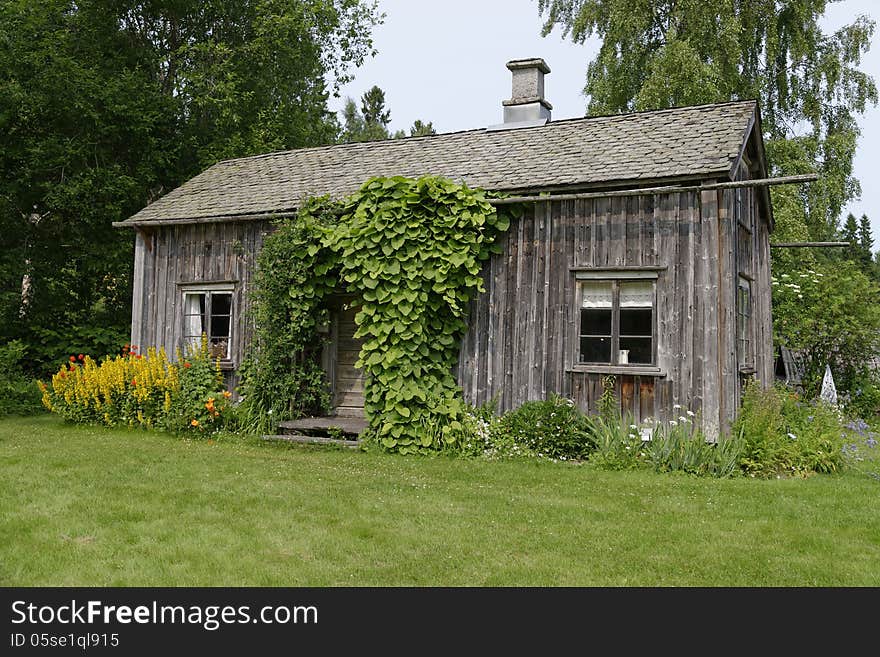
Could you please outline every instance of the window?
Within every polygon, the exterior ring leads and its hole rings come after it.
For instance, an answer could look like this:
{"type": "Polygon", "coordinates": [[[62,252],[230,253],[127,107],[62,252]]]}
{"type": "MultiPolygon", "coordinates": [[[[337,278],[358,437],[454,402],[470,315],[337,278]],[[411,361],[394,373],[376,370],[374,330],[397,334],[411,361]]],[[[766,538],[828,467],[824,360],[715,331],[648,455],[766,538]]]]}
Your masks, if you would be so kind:
{"type": "Polygon", "coordinates": [[[751,282],[741,275],[738,280],[737,293],[737,321],[738,365],[741,369],[752,367],[751,318],[751,282]]]}
{"type": "Polygon", "coordinates": [[[578,360],[580,364],[640,365],[651,365],[654,361],[654,335],[655,277],[594,280],[581,280],[579,285],[580,305],[579,355],[578,360]]]}
{"type": "Polygon", "coordinates": [[[213,289],[187,289],[183,291],[184,311],[184,342],[188,345],[198,345],[204,333],[207,337],[211,356],[227,360],[231,358],[230,347],[232,332],[232,306],[233,290],[228,287],[213,289]]]}

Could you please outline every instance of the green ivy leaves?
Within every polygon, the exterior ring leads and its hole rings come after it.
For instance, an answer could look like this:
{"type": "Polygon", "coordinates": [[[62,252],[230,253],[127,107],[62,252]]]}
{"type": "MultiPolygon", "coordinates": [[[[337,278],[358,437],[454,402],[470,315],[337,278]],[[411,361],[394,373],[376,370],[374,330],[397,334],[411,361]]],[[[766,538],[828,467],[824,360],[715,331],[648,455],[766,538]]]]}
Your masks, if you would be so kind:
{"type": "Polygon", "coordinates": [[[365,396],[372,429],[383,446],[403,453],[440,448],[455,443],[462,430],[459,420],[464,409],[459,390],[451,373],[458,357],[458,348],[464,330],[467,302],[482,289],[481,264],[491,254],[497,235],[509,226],[509,218],[496,212],[485,193],[438,177],[409,178],[397,177],[366,181],[356,197],[351,199],[332,239],[339,256],[341,276],[362,301],[356,336],[365,339],[358,364],[367,374],[365,396]]]}
{"type": "MultiPolygon", "coordinates": [[[[312,344],[317,323],[325,309],[321,301],[332,292],[354,293],[359,300],[355,336],[364,340],[357,366],[365,372],[365,405],[370,424],[370,436],[385,448],[403,453],[442,449],[457,444],[464,430],[460,421],[465,408],[452,372],[464,331],[468,302],[483,289],[482,262],[501,249],[495,239],[510,226],[510,216],[497,212],[486,193],[440,177],[427,176],[417,179],[398,177],[369,179],[353,197],[334,206],[325,199],[313,202],[265,243],[272,253],[260,255],[257,297],[258,303],[257,342],[264,345],[261,358],[271,360],[275,341],[294,338],[287,346],[302,350],[312,344]],[[269,306],[280,285],[285,291],[281,309],[269,306]]],[[[302,367],[289,359],[271,370],[302,367]]],[[[504,212],[517,212],[514,206],[504,206],[504,212]]]]}

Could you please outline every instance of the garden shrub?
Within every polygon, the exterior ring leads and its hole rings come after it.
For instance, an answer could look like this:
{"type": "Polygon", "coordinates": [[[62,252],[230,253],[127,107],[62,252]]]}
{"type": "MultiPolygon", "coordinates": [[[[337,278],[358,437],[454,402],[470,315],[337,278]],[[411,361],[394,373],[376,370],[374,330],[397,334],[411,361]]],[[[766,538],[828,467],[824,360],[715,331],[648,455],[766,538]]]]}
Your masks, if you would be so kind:
{"type": "Polygon", "coordinates": [[[526,402],[516,409],[505,414],[492,429],[492,445],[496,448],[510,449],[517,444],[537,456],[561,460],[586,458],[595,446],[594,440],[588,420],[576,407],[573,401],[557,395],[552,395],[547,400],[526,402]]]}
{"type": "Polygon", "coordinates": [[[223,389],[219,360],[211,359],[206,337],[202,337],[201,344],[177,354],[177,362],[171,362],[162,349],[149,348],[146,354],[139,354],[135,345],[114,357],[106,357],[99,363],[87,355],[72,356],[52,378],[50,384],[39,382],[43,405],[71,422],[115,426],[136,426],[194,433],[210,433],[222,427],[232,393],[223,389]]]}
{"type": "Polygon", "coordinates": [[[26,347],[21,340],[13,340],[0,346],[0,418],[10,415],[31,415],[43,411],[40,401],[40,392],[35,380],[26,375],[22,366],[25,356],[26,347]]]}
{"type": "Polygon", "coordinates": [[[846,391],[840,397],[847,415],[856,418],[876,418],[880,421],[880,371],[867,369],[862,369],[854,375],[853,379],[847,382],[846,391]]]}
{"type": "Polygon", "coordinates": [[[739,415],[731,428],[732,437],[741,440],[740,466],[747,475],[760,477],[805,475],[838,471],[844,464],[843,447],[847,433],[842,417],[837,409],[819,400],[811,403],[803,401],[797,393],[781,385],[763,391],[756,381],[746,387],[739,415]]]}

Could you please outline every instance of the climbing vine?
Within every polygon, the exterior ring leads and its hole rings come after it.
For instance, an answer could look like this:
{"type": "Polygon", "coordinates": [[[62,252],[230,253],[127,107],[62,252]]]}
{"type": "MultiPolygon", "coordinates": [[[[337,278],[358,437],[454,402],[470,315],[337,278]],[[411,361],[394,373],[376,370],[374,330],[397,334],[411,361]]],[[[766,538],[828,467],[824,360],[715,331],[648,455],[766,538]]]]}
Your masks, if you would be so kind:
{"type": "Polygon", "coordinates": [[[278,221],[274,231],[267,236],[259,253],[251,295],[250,323],[255,327],[248,354],[241,367],[243,400],[238,413],[242,428],[263,432],[273,430],[278,421],[328,410],[330,402],[320,359],[322,345],[316,327],[327,319],[327,312],[322,303],[325,296],[334,290],[336,279],[329,271],[333,266],[332,253],[322,249],[323,240],[338,218],[338,205],[322,198],[307,202],[295,218],[278,221]]]}
{"type": "MultiPolygon", "coordinates": [[[[365,409],[371,425],[367,436],[389,450],[407,453],[453,447],[462,439],[464,404],[453,374],[470,299],[483,290],[482,262],[502,250],[496,243],[497,236],[508,228],[514,205],[499,213],[491,203],[490,193],[437,177],[428,176],[417,179],[399,177],[370,179],[352,197],[336,205],[324,201],[313,203],[266,241],[271,250],[261,252],[256,294],[258,347],[263,359],[274,360],[269,370],[290,383],[283,389],[266,379],[260,392],[264,404],[282,404],[294,385],[310,379],[319,366],[316,360],[281,360],[272,351],[279,338],[288,338],[288,345],[303,350],[316,343],[316,327],[326,310],[322,300],[334,291],[355,294],[357,307],[355,336],[364,340],[357,365],[365,373],[365,409]],[[269,307],[285,294],[283,310],[269,307]],[[261,314],[271,314],[272,321],[264,327],[261,314]],[[299,374],[283,374],[291,366],[299,374]]],[[[257,392],[260,373],[247,384],[257,392]]]]}

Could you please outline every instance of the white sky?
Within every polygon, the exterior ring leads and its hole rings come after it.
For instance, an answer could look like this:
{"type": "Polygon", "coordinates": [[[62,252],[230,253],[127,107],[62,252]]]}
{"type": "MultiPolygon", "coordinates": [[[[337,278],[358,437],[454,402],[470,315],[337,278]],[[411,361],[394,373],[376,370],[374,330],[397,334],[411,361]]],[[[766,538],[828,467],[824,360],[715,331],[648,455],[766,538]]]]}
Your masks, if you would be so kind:
{"type": "MultiPolygon", "coordinates": [[[[355,80],[341,89],[340,98],[331,98],[330,108],[339,112],[347,95],[358,101],[365,90],[376,84],[386,92],[386,106],[391,112],[391,130],[408,130],[414,120],[431,121],[438,132],[450,132],[490,126],[502,121],[502,100],[510,98],[511,74],[504,65],[509,60],[542,56],[552,71],[545,79],[545,95],[553,106],[553,119],[571,118],[585,115],[586,99],[582,94],[587,66],[599,46],[595,39],[579,46],[561,38],[559,28],[545,38],[540,37],[541,22],[535,0],[445,0],[440,4],[423,0],[379,0],[380,10],[386,14],[385,22],[374,30],[374,44],[379,53],[354,72],[355,80]]],[[[859,121],[862,131],[855,162],[855,175],[862,184],[862,197],[843,210],[859,217],[864,213],[871,218],[876,250],[880,248],[880,186],[871,179],[880,162],[880,108],[872,107],[859,121]]],[[[880,3],[875,0],[844,0],[830,4],[826,13],[828,30],[838,28],[863,13],[880,22],[880,3]]],[[[862,69],[880,85],[880,24],[870,52],[863,58],[862,69]]]]}

